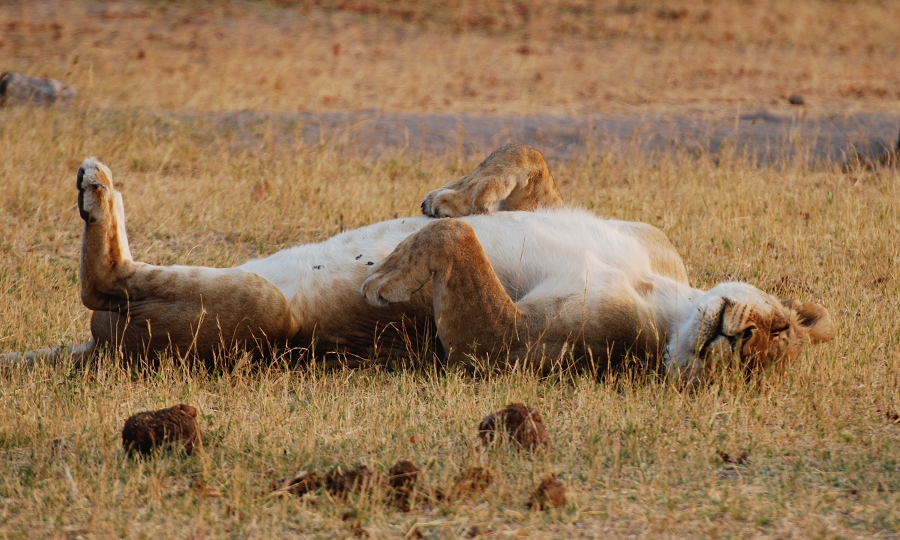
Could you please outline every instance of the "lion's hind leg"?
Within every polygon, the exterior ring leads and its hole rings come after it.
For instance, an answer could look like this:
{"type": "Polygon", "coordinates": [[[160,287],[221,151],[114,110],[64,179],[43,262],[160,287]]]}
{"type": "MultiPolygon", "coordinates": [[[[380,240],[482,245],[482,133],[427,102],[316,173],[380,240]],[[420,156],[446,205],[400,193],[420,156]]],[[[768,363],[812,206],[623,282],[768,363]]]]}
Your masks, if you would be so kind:
{"type": "Polygon", "coordinates": [[[80,268],[79,272],[82,302],[88,308],[94,310],[116,309],[127,301],[128,293],[124,283],[141,266],[133,261],[125,231],[124,210],[121,194],[115,190],[110,169],[95,158],[87,158],[77,174],[78,204],[79,212],[85,223],[84,227],[80,268]]]}
{"type": "Polygon", "coordinates": [[[181,354],[193,354],[209,359],[218,351],[239,347],[258,350],[285,343],[293,336],[297,328],[286,299],[279,289],[258,274],[239,269],[221,269],[198,267],[161,267],[134,261],[129,248],[125,228],[124,208],[121,196],[114,188],[111,170],[94,158],[88,158],[78,172],[77,182],[79,211],[85,223],[80,267],[81,297],[85,306],[94,311],[91,324],[92,333],[98,346],[108,345],[128,356],[148,356],[167,348],[181,354]]]}
{"type": "Polygon", "coordinates": [[[427,194],[422,203],[422,212],[429,217],[458,217],[476,214],[485,214],[497,210],[511,211],[516,210],[532,211],[541,208],[554,208],[562,206],[563,202],[543,155],[532,147],[519,144],[510,144],[497,149],[471,173],[461,178],[427,194]]]}
{"type": "Polygon", "coordinates": [[[194,355],[208,361],[222,353],[236,348],[266,354],[285,346],[298,330],[286,298],[272,283],[257,274],[239,269],[222,269],[198,267],[164,267],[144,265],[125,284],[134,299],[119,310],[95,311],[91,319],[91,332],[99,344],[106,344],[128,357],[153,358],[158,351],[169,350],[180,355],[194,355]]]}
{"type": "Polygon", "coordinates": [[[441,219],[430,224],[405,240],[383,261],[372,269],[370,275],[362,286],[362,292],[371,304],[378,305],[408,301],[411,295],[433,279],[434,314],[440,340],[451,364],[463,362],[474,356],[488,360],[493,367],[511,357],[518,358],[526,346],[526,318],[509,297],[495,273],[472,227],[464,222],[448,219],[441,219]]]}

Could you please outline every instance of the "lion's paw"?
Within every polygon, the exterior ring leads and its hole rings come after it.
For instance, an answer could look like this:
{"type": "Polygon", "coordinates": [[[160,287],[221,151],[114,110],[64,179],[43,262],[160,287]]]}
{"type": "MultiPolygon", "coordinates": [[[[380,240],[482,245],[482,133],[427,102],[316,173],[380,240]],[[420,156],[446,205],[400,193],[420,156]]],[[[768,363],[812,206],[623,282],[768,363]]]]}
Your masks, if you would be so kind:
{"type": "Polygon", "coordinates": [[[428,193],[423,200],[421,205],[422,213],[427,216],[432,218],[459,217],[471,214],[468,198],[462,193],[455,190],[444,188],[439,188],[428,193]]]}
{"type": "Polygon", "coordinates": [[[371,305],[381,307],[391,304],[409,301],[412,294],[422,286],[414,283],[411,275],[402,268],[387,269],[382,262],[382,265],[374,267],[362,285],[361,290],[366,299],[371,305]]]}
{"type": "Polygon", "coordinates": [[[86,221],[96,221],[112,209],[110,203],[115,195],[112,180],[112,173],[108,167],[95,158],[87,158],[78,171],[76,186],[79,192],[78,199],[79,214],[86,221]]]}

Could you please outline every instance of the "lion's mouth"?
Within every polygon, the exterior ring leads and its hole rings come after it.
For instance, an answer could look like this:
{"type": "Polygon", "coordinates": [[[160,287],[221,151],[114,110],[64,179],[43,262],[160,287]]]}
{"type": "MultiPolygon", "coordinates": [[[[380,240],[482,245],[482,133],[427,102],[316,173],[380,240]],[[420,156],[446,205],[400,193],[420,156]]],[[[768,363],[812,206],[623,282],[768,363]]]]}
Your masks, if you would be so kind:
{"type": "Polygon", "coordinates": [[[728,299],[724,299],[716,313],[712,316],[704,319],[708,322],[702,327],[698,333],[698,343],[702,343],[697,350],[697,354],[699,358],[703,358],[707,356],[709,350],[714,343],[723,338],[727,340],[731,349],[736,341],[736,336],[727,334],[723,331],[725,312],[732,302],[728,299]]]}

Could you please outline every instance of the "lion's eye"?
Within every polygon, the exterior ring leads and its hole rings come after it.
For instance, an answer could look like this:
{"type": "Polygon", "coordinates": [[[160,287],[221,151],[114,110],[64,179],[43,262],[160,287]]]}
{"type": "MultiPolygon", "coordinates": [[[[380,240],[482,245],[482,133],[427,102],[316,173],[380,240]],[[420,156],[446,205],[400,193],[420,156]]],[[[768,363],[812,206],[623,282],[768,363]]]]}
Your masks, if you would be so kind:
{"type": "Polygon", "coordinates": [[[744,330],[741,336],[741,341],[745,343],[749,341],[753,336],[758,327],[750,326],[744,330]]]}

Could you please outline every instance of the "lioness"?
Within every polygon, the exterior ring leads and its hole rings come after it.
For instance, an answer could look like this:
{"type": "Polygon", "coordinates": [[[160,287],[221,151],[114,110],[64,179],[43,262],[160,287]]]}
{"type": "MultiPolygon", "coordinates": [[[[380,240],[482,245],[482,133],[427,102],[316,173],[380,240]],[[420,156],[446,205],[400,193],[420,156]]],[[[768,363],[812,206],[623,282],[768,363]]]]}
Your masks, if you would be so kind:
{"type": "Polygon", "coordinates": [[[495,151],[471,173],[428,194],[421,205],[425,216],[387,221],[340,234],[324,242],[291,248],[231,269],[156,266],[134,261],[127,242],[123,204],[108,168],[93,157],[85,160],[77,175],[78,206],[84,225],[80,272],[81,299],[92,312],[90,342],[67,349],[44,349],[20,355],[4,355],[6,363],[87,356],[106,345],[130,357],[148,357],[163,349],[206,358],[236,346],[261,352],[273,345],[311,346],[344,353],[341,358],[362,360],[408,350],[433,325],[448,364],[502,367],[518,362],[544,370],[563,360],[617,367],[628,355],[664,364],[669,377],[682,382],[696,380],[716,356],[739,357],[749,369],[795,360],[804,343],[831,340],[835,331],[826,310],[818,304],[782,301],[745,283],[723,283],[706,292],[690,286],[682,260],[663,232],[647,224],[600,219],[582,210],[565,208],[542,154],[529,146],[507,145],[495,151]]]}

